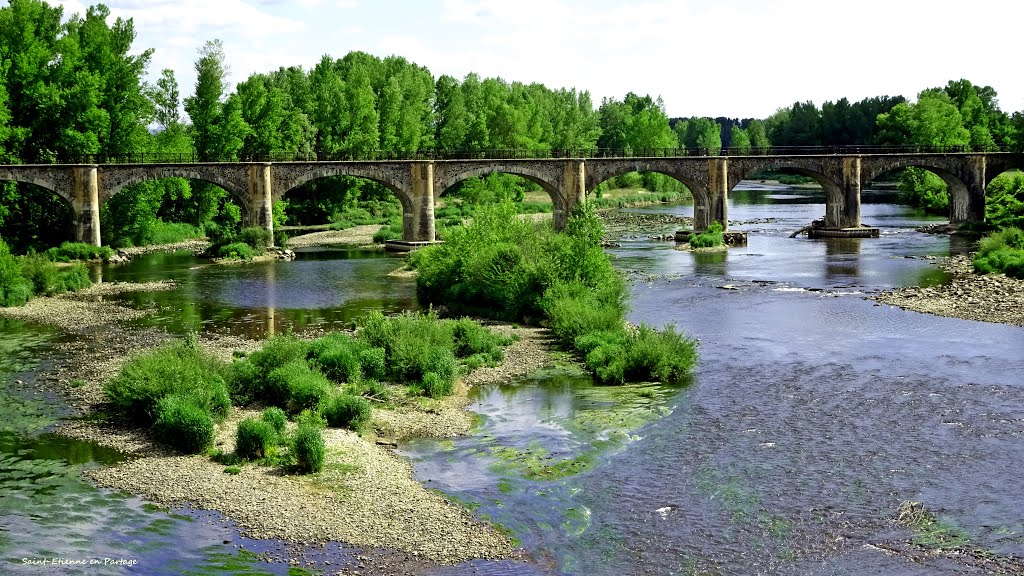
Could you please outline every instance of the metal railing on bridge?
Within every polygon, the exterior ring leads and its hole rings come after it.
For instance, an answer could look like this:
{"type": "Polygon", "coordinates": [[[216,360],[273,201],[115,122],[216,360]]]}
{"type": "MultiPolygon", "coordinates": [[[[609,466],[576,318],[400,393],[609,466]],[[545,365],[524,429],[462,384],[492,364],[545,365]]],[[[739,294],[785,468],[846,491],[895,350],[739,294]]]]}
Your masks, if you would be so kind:
{"type": "Polygon", "coordinates": [[[892,146],[858,145],[854,146],[794,146],[702,148],[582,148],[574,149],[540,148],[465,150],[422,150],[411,152],[398,152],[377,150],[358,153],[311,153],[277,152],[219,157],[201,156],[195,153],[147,152],[116,154],[52,155],[44,158],[32,158],[22,164],[172,164],[278,162],[344,162],[478,160],[579,159],[616,158],[668,158],[691,157],[751,156],[869,155],[876,154],[944,154],[1022,152],[1004,147],[936,146],[892,146]]]}

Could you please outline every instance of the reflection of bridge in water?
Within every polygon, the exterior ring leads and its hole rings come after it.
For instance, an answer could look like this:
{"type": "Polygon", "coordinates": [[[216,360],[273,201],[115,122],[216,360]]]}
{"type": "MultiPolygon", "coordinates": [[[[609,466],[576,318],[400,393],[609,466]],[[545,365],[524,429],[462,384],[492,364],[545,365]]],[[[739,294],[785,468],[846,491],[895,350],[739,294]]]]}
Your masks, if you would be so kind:
{"type": "Polygon", "coordinates": [[[728,227],[728,195],[740,181],[758,172],[787,170],[811,177],[820,184],[825,194],[824,227],[834,229],[861,228],[861,189],[883,174],[907,167],[921,167],[939,175],[949,187],[951,224],[984,220],[986,186],[1005,170],[1024,168],[1024,154],[1003,152],[862,153],[864,149],[830,149],[828,154],[806,150],[790,155],[594,157],[580,158],[482,158],[451,160],[296,161],[280,162],[38,165],[0,165],[0,180],[30,183],[51,190],[69,203],[75,212],[76,240],[100,245],[99,208],[129,185],[160,178],[177,177],[206,181],[222,187],[240,203],[245,223],[273,230],[272,206],[289,191],[317,178],[348,176],[370,179],[385,186],[395,194],[403,206],[403,240],[413,242],[432,241],[435,233],[434,208],[436,200],[453,185],[468,178],[499,172],[521,176],[539,185],[552,198],[555,228],[563,227],[571,210],[602,182],[628,172],[648,171],[666,174],[686,184],[694,198],[694,229],[701,230],[716,221],[728,227]]]}

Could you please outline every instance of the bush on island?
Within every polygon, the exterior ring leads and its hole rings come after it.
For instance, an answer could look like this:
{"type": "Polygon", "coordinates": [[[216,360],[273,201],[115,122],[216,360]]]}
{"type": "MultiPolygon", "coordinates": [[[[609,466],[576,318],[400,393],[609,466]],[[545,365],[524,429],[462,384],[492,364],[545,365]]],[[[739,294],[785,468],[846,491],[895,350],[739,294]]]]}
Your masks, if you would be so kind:
{"type": "Polygon", "coordinates": [[[325,419],[328,425],[332,427],[345,428],[359,432],[371,420],[371,405],[365,398],[348,394],[336,394],[327,397],[320,406],[320,412],[325,419]]]}
{"type": "Polygon", "coordinates": [[[322,470],[326,451],[325,444],[322,433],[325,423],[320,415],[306,410],[301,413],[297,419],[298,424],[292,448],[298,470],[305,473],[318,472],[322,470]]]}
{"type": "Polygon", "coordinates": [[[104,391],[106,398],[113,408],[117,416],[133,424],[146,426],[152,424],[158,416],[156,406],[161,399],[172,394],[187,395],[191,401],[213,418],[220,419],[227,415],[230,408],[230,400],[224,380],[220,373],[221,366],[218,361],[201,350],[193,337],[183,342],[162,346],[132,359],[123,366],[119,374],[105,384],[104,391]]]}
{"type": "Polygon", "coordinates": [[[214,423],[209,411],[202,405],[202,401],[185,393],[175,393],[162,397],[155,406],[156,418],[153,427],[156,439],[186,454],[195,454],[203,451],[212,444],[214,436],[214,423]]]}
{"type": "Polygon", "coordinates": [[[691,235],[689,243],[692,248],[706,248],[720,246],[724,244],[724,237],[722,224],[716,221],[711,223],[705,231],[699,234],[691,235]]]}
{"type": "Polygon", "coordinates": [[[261,420],[268,423],[279,437],[283,435],[286,429],[287,417],[284,411],[277,407],[270,407],[261,412],[261,420]]]}
{"type": "Polygon", "coordinates": [[[239,422],[236,433],[236,454],[241,458],[253,460],[264,458],[277,442],[278,434],[272,424],[262,419],[247,418],[239,422]]]}

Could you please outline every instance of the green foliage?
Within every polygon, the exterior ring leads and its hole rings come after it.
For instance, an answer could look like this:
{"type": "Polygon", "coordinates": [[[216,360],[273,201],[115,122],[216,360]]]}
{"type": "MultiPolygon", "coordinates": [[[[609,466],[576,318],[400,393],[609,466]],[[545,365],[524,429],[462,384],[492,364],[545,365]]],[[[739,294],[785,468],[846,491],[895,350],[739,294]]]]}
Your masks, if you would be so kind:
{"type": "Polygon", "coordinates": [[[330,382],[324,375],[310,367],[305,360],[295,360],[274,369],[266,376],[266,397],[273,400],[275,405],[283,405],[288,412],[297,413],[304,409],[316,407],[329,393],[332,387],[330,382]]]}
{"type": "Polygon", "coordinates": [[[255,255],[255,250],[249,244],[242,242],[235,242],[219,247],[217,251],[218,256],[228,259],[245,260],[251,260],[255,255]]]}
{"type": "Polygon", "coordinates": [[[188,454],[200,453],[212,444],[214,436],[214,423],[209,410],[196,395],[185,392],[176,392],[162,397],[155,405],[156,418],[153,427],[155,437],[160,441],[178,450],[188,454]]]}
{"type": "Polygon", "coordinates": [[[261,420],[268,423],[273,429],[278,436],[282,436],[285,431],[287,420],[285,412],[277,407],[268,407],[261,414],[261,420]]]}
{"type": "Polygon", "coordinates": [[[941,214],[949,214],[949,198],[946,183],[939,176],[925,169],[911,167],[906,169],[900,176],[898,186],[901,201],[909,205],[921,208],[930,213],[941,214]]]}
{"type": "Polygon", "coordinates": [[[450,395],[453,388],[453,384],[452,380],[444,378],[442,375],[434,372],[428,372],[423,376],[420,388],[423,394],[431,398],[441,398],[450,395]]]}
{"type": "Polygon", "coordinates": [[[1024,279],[1024,231],[1013,226],[999,231],[985,238],[980,242],[979,249],[973,260],[975,270],[981,273],[995,273],[1000,272],[1012,277],[1024,279]]]}
{"type": "Polygon", "coordinates": [[[64,292],[56,265],[43,255],[37,254],[30,254],[21,258],[21,274],[32,283],[32,290],[35,294],[48,295],[64,292]]]}
{"type": "Polygon", "coordinates": [[[239,422],[236,433],[236,447],[235,451],[238,456],[245,459],[256,460],[266,457],[271,448],[276,445],[278,438],[278,433],[272,424],[262,419],[247,418],[239,422]]]}
{"type": "Polygon", "coordinates": [[[393,225],[389,224],[384,226],[373,234],[372,241],[376,244],[381,244],[391,240],[401,240],[403,237],[402,225],[393,225]]]}
{"type": "Polygon", "coordinates": [[[222,367],[219,362],[199,349],[194,343],[184,342],[163,346],[133,358],[123,366],[119,374],[104,385],[104,393],[116,416],[133,424],[145,426],[151,424],[157,416],[156,405],[162,398],[174,394],[191,398],[194,403],[213,417],[220,418],[226,416],[230,407],[230,401],[225,383],[220,373],[222,367]]]}
{"type": "Polygon", "coordinates": [[[997,227],[1011,227],[1024,228],[1024,173],[1020,172],[999,174],[990,184],[987,190],[986,211],[986,221],[990,224],[997,227]]]}
{"type": "Polygon", "coordinates": [[[386,350],[382,347],[372,347],[363,349],[359,351],[359,359],[360,367],[364,377],[374,380],[379,380],[385,378],[387,374],[387,369],[386,350]]]}
{"type": "Polygon", "coordinates": [[[255,401],[261,401],[273,406],[285,406],[290,396],[289,386],[279,385],[279,381],[271,382],[268,377],[273,371],[290,363],[304,361],[309,349],[309,344],[290,334],[276,336],[268,340],[263,348],[250,354],[246,359],[234,362],[227,372],[227,379],[232,398],[237,404],[246,405],[255,401]]]}
{"type": "Polygon", "coordinates": [[[17,257],[10,253],[8,245],[0,238],[0,306],[6,307],[23,305],[33,296],[33,282],[22,275],[22,266],[17,257]]]}
{"type": "Polygon", "coordinates": [[[114,255],[114,251],[108,246],[95,246],[80,242],[64,242],[59,246],[48,249],[45,253],[46,257],[52,261],[57,262],[66,262],[78,260],[107,260],[114,255]]]}
{"type": "Polygon", "coordinates": [[[272,245],[273,239],[271,232],[259,226],[246,227],[241,229],[236,239],[237,241],[249,245],[256,254],[263,254],[272,245]]]}
{"type": "Polygon", "coordinates": [[[71,292],[77,291],[92,285],[92,281],[88,270],[84,264],[78,263],[64,269],[59,272],[58,279],[60,284],[58,289],[62,292],[66,291],[71,292]]]}
{"type": "Polygon", "coordinates": [[[362,379],[362,353],[366,348],[365,344],[346,334],[334,333],[317,340],[310,345],[309,357],[322,372],[326,376],[337,383],[356,383],[362,379]]]}
{"type": "Polygon", "coordinates": [[[292,452],[295,458],[297,470],[304,473],[318,472],[322,470],[326,451],[325,444],[322,434],[324,423],[318,415],[305,411],[298,417],[298,426],[292,444],[292,452]]]}
{"type": "Polygon", "coordinates": [[[156,245],[177,243],[200,238],[204,236],[203,230],[189,223],[176,223],[157,221],[153,225],[146,243],[156,245]]]}
{"type": "Polygon", "coordinates": [[[326,420],[329,426],[334,427],[345,428],[359,432],[371,420],[371,407],[369,401],[362,397],[346,394],[336,394],[326,398],[320,406],[320,413],[326,420]]]}
{"type": "Polygon", "coordinates": [[[699,234],[692,235],[689,240],[689,244],[694,248],[705,248],[719,246],[724,244],[723,228],[722,224],[716,221],[711,223],[705,231],[699,234]]]}

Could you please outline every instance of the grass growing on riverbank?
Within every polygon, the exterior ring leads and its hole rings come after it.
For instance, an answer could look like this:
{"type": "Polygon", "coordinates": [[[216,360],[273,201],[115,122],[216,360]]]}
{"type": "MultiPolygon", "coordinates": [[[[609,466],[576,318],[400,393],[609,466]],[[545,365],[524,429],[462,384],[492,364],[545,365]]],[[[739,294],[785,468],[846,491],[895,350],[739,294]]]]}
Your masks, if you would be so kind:
{"type": "Polygon", "coordinates": [[[8,245],[0,238],[0,307],[21,306],[37,295],[53,295],[85,288],[92,284],[88,271],[83,264],[78,264],[62,269],[58,268],[49,258],[42,254],[31,254],[27,256],[16,256],[10,253],[8,245]]]}
{"type": "Polygon", "coordinates": [[[444,237],[445,243],[414,252],[411,261],[418,270],[417,289],[421,301],[448,306],[453,312],[485,316],[504,320],[547,324],[561,341],[583,357],[589,369],[603,382],[614,383],[655,379],[667,381],[683,379],[696,362],[696,343],[670,328],[660,332],[644,325],[636,330],[627,330],[625,320],[627,288],[624,280],[600,245],[603,229],[592,208],[579,208],[570,218],[563,233],[553,232],[548,224],[536,224],[516,218],[512,202],[478,208],[471,226],[451,228],[444,237]]]}
{"type": "Polygon", "coordinates": [[[1011,227],[998,231],[983,239],[980,243],[978,253],[974,256],[973,263],[976,271],[984,274],[1000,272],[1014,278],[1024,279],[1024,232],[1020,229],[1011,227]]]}

